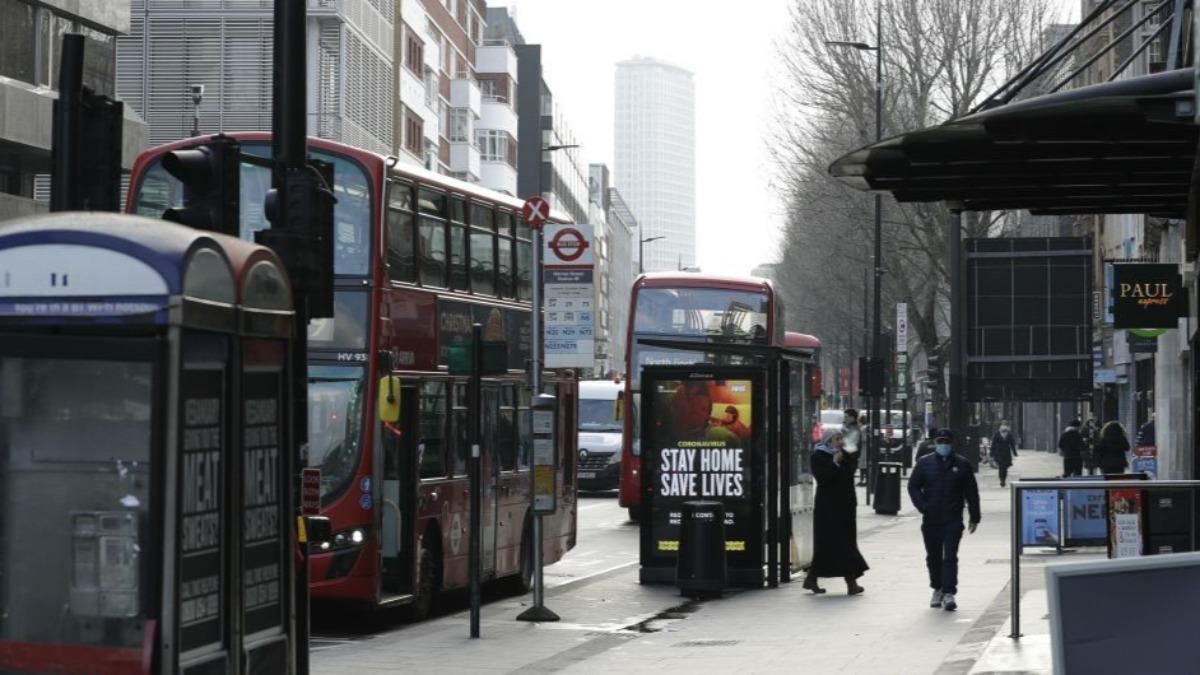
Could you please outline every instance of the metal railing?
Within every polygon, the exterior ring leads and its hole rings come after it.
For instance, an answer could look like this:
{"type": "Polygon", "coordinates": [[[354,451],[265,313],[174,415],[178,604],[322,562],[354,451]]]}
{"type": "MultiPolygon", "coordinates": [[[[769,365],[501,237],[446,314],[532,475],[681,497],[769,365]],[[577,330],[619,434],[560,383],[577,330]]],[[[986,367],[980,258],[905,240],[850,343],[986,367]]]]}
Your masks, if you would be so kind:
{"type": "Polygon", "coordinates": [[[1200,480],[1087,480],[1020,480],[1012,482],[1011,499],[1011,556],[1010,582],[1012,613],[1012,628],[1009,638],[1016,640],[1020,638],[1020,561],[1023,544],[1022,510],[1023,504],[1022,493],[1027,490],[1095,490],[1134,489],[1141,491],[1148,491],[1168,489],[1191,489],[1193,497],[1189,510],[1191,547],[1194,551],[1196,547],[1196,491],[1200,489],[1200,480]]]}

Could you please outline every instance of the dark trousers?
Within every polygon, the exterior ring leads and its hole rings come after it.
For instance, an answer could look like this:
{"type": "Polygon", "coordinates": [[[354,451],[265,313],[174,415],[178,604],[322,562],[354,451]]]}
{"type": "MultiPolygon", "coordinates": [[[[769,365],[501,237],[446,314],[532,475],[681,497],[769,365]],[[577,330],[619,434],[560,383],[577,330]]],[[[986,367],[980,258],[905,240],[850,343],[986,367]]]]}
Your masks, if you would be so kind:
{"type": "Polygon", "coordinates": [[[1006,482],[1009,466],[1005,464],[999,464],[998,467],[999,479],[1002,485],[1006,482]]]}
{"type": "Polygon", "coordinates": [[[952,594],[957,593],[958,551],[965,525],[960,521],[941,523],[925,521],[921,525],[927,554],[926,561],[930,579],[930,586],[935,590],[941,590],[945,593],[952,594]]]}
{"type": "Polygon", "coordinates": [[[1082,475],[1083,462],[1081,458],[1063,458],[1064,476],[1077,476],[1082,475]]]}

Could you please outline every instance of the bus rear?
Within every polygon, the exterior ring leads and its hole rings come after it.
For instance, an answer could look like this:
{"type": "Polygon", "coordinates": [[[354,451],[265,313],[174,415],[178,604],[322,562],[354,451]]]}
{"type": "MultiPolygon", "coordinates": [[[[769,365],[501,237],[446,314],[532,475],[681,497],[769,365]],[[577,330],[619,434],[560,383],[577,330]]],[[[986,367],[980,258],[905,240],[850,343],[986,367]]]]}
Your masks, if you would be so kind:
{"type": "Polygon", "coordinates": [[[769,282],[763,279],[724,277],[687,273],[658,273],[639,276],[632,287],[631,317],[626,354],[626,376],[619,504],[628,509],[631,520],[639,520],[641,515],[640,452],[640,430],[637,423],[640,400],[640,375],[642,367],[648,365],[690,365],[698,363],[733,365],[745,363],[748,357],[712,354],[699,350],[673,348],[641,344],[641,340],[653,339],[697,343],[777,345],[782,343],[782,309],[769,282]]]}

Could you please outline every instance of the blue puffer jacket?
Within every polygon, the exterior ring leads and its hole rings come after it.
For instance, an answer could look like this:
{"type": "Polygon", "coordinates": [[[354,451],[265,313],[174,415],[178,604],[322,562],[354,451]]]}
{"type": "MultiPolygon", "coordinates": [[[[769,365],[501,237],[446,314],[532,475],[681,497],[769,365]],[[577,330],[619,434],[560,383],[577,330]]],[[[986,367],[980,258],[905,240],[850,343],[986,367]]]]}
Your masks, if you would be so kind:
{"type": "Polygon", "coordinates": [[[973,469],[969,461],[955,453],[945,459],[934,453],[922,457],[913,468],[908,485],[908,491],[914,506],[923,514],[925,522],[938,523],[961,522],[964,502],[969,511],[970,522],[979,522],[981,518],[978,488],[973,469]]]}

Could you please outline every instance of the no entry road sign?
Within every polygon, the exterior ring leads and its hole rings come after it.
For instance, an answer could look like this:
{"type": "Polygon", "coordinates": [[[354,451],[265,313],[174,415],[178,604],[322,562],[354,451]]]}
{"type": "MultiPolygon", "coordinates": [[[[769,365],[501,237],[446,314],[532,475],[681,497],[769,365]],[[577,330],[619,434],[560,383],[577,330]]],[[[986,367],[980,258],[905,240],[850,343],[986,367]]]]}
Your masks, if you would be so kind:
{"type": "Polygon", "coordinates": [[[534,196],[526,200],[522,208],[522,218],[535,229],[548,220],[550,211],[549,205],[543,198],[534,196]]]}

